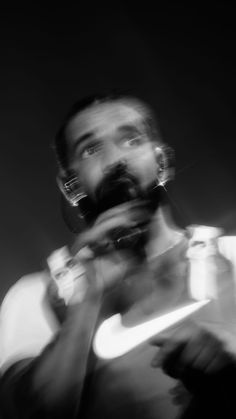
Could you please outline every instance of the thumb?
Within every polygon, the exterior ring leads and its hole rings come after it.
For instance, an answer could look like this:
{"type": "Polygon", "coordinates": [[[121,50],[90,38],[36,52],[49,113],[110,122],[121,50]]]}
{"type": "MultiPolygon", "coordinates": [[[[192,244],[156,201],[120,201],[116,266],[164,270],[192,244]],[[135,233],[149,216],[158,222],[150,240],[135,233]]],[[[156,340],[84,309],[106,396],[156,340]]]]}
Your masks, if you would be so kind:
{"type": "Polygon", "coordinates": [[[164,333],[163,334],[159,334],[150,339],[149,343],[153,346],[162,347],[169,338],[170,336],[170,334],[164,333]]]}
{"type": "Polygon", "coordinates": [[[172,328],[159,333],[151,338],[149,341],[149,342],[152,346],[156,346],[161,347],[169,340],[176,331],[177,327],[173,328],[172,326],[172,328]]]}
{"type": "Polygon", "coordinates": [[[153,346],[157,347],[157,352],[151,362],[151,366],[155,368],[161,367],[163,359],[163,352],[162,348],[168,340],[170,336],[170,333],[166,332],[163,332],[153,337],[149,342],[151,346],[153,346]]]}
{"type": "Polygon", "coordinates": [[[165,343],[171,339],[178,340],[180,340],[185,337],[192,333],[192,325],[188,320],[184,320],[184,321],[179,322],[179,324],[171,326],[160,332],[154,336],[149,340],[149,343],[154,346],[162,347],[165,343]]]}

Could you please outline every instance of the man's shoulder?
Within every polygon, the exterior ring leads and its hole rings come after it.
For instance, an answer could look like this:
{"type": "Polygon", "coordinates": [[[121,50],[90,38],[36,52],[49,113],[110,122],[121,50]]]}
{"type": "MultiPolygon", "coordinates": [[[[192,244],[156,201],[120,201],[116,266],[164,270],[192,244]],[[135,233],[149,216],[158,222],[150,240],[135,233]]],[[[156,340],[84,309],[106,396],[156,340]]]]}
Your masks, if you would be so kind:
{"type": "Polygon", "coordinates": [[[37,272],[25,275],[22,277],[11,286],[5,296],[2,303],[2,307],[11,304],[15,304],[19,301],[22,305],[25,301],[25,299],[29,299],[38,300],[42,299],[46,292],[47,286],[49,279],[49,274],[45,271],[40,271],[42,272],[37,272]]]}
{"type": "Polygon", "coordinates": [[[213,226],[201,225],[191,225],[186,228],[190,238],[189,242],[190,246],[195,246],[193,245],[202,243],[208,246],[213,242],[216,244],[219,251],[224,257],[232,262],[236,267],[236,235],[225,234],[224,230],[221,228],[213,226]]]}
{"type": "Polygon", "coordinates": [[[219,237],[218,242],[218,246],[221,253],[236,266],[236,236],[234,235],[227,235],[219,237]]]}
{"type": "Polygon", "coordinates": [[[15,362],[19,360],[37,356],[41,351],[51,340],[55,334],[58,327],[55,317],[47,301],[46,295],[49,278],[47,272],[38,272],[24,276],[15,283],[8,291],[2,303],[0,321],[0,333],[1,337],[0,348],[0,367],[3,371],[15,362]]]}
{"type": "Polygon", "coordinates": [[[228,245],[232,244],[236,242],[236,235],[234,234],[226,234],[223,228],[218,227],[214,226],[202,225],[193,224],[186,227],[186,228],[189,238],[198,241],[216,240],[221,243],[226,245],[228,245]]]}
{"type": "Polygon", "coordinates": [[[213,239],[216,239],[224,235],[224,230],[221,228],[213,226],[203,225],[193,224],[186,227],[187,231],[191,239],[202,241],[213,239]]]}

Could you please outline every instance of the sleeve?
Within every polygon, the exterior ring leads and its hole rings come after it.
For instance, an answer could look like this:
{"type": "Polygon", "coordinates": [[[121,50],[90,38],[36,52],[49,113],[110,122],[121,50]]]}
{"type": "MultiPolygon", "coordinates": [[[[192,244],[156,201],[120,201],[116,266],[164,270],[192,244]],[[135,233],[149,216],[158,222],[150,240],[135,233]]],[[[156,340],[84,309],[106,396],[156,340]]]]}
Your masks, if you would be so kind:
{"type": "MultiPolygon", "coordinates": [[[[233,279],[235,287],[236,289],[236,236],[223,236],[218,239],[218,247],[221,254],[231,263],[232,267],[233,275],[233,279]]],[[[235,296],[236,298],[236,294],[235,292],[235,296]]]]}
{"type": "Polygon", "coordinates": [[[58,324],[45,298],[46,292],[46,281],[44,275],[39,273],[21,278],[8,292],[3,301],[0,313],[0,367],[2,374],[15,363],[21,360],[38,356],[47,344],[52,340],[58,329],[58,324]]]}
{"type": "Polygon", "coordinates": [[[219,237],[218,242],[219,251],[223,254],[223,256],[231,262],[236,270],[236,236],[221,236],[223,237],[219,237]]]}

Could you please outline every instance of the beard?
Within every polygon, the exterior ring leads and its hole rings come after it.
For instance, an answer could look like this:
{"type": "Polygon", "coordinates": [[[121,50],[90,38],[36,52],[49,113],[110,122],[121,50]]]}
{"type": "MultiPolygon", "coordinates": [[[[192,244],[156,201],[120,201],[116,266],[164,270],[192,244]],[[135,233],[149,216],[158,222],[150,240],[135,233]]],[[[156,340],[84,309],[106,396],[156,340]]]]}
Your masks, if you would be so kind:
{"type": "Polygon", "coordinates": [[[117,248],[143,248],[147,240],[147,229],[153,215],[163,200],[162,193],[163,188],[157,187],[155,179],[147,187],[143,188],[139,179],[135,174],[131,172],[125,164],[120,163],[115,166],[107,173],[96,187],[94,195],[94,200],[88,197],[80,203],[83,212],[88,225],[92,225],[100,215],[113,208],[125,204],[141,204],[143,210],[147,215],[143,221],[133,228],[124,228],[120,227],[111,231],[110,236],[111,240],[117,248]]]}
{"type": "Polygon", "coordinates": [[[159,206],[162,199],[160,192],[162,188],[157,187],[156,181],[154,179],[149,185],[144,188],[136,175],[131,172],[126,165],[120,163],[115,166],[102,180],[98,185],[95,191],[95,200],[96,216],[97,216],[110,209],[122,204],[131,202],[138,202],[143,203],[145,207],[150,213],[151,216],[159,206]]]}

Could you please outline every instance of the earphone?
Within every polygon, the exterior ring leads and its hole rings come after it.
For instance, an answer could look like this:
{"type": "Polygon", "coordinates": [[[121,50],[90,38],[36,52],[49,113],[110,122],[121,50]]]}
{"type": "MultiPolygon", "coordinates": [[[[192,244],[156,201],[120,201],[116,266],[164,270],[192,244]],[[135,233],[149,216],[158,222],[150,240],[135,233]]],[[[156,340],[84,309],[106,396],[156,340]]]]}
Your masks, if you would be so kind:
{"type": "Polygon", "coordinates": [[[157,146],[154,150],[156,158],[158,165],[158,169],[156,177],[157,177],[157,186],[164,187],[168,181],[172,180],[174,176],[174,152],[172,148],[168,146],[163,145],[161,146],[157,146]]]}
{"type": "Polygon", "coordinates": [[[78,207],[80,200],[85,198],[88,196],[87,195],[83,190],[80,183],[79,179],[77,175],[71,171],[66,173],[66,175],[57,177],[57,183],[59,188],[63,195],[71,206],[74,207],[78,207]]]}

